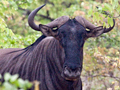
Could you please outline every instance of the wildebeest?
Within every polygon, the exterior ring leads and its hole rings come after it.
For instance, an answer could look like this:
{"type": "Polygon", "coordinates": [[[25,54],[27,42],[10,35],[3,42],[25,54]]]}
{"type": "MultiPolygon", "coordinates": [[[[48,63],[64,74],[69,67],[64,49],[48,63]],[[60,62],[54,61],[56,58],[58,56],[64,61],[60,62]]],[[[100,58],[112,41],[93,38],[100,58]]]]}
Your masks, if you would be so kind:
{"type": "Polygon", "coordinates": [[[19,74],[20,77],[24,79],[28,79],[29,81],[33,81],[35,80],[40,81],[40,90],[82,90],[82,84],[80,76],[81,75],[83,60],[83,48],[85,40],[89,38],[90,37],[97,37],[104,33],[106,33],[112,30],[115,25],[115,20],[113,19],[114,24],[108,28],[104,28],[103,26],[96,27],[96,26],[92,24],[84,18],[80,16],[76,16],[74,19],[70,19],[68,16],[64,16],[60,17],[49,23],[45,25],[39,24],[41,25],[36,25],[34,22],[34,18],[36,14],[44,5],[43,5],[38,8],[32,11],[29,16],[28,18],[28,22],[31,28],[32,28],[37,31],[42,31],[43,35],[37,39],[34,43],[27,47],[23,49],[1,49],[0,52],[0,72],[2,75],[7,72],[11,73],[12,74],[19,74]],[[86,30],[86,28],[88,29],[90,30],[86,30]]]}

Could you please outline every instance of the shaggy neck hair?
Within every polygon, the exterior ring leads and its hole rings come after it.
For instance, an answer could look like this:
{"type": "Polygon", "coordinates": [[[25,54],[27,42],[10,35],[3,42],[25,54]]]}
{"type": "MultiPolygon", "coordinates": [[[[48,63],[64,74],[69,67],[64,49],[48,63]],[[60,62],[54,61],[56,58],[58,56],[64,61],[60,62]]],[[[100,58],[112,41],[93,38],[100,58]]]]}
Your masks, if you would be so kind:
{"type": "Polygon", "coordinates": [[[62,70],[64,61],[65,54],[64,56],[64,51],[61,46],[60,47],[59,41],[52,37],[45,37],[43,34],[41,37],[36,40],[36,42],[27,47],[27,48],[15,51],[13,51],[9,53],[5,56],[0,57],[0,72],[2,75],[7,72],[11,73],[12,74],[19,74],[20,77],[24,79],[28,79],[29,81],[33,81],[35,80],[40,81],[40,90],[78,90],[80,87],[81,86],[77,83],[81,83],[81,80],[75,81],[76,82],[70,81],[66,81],[63,77],[62,79],[61,75],[62,70]]]}

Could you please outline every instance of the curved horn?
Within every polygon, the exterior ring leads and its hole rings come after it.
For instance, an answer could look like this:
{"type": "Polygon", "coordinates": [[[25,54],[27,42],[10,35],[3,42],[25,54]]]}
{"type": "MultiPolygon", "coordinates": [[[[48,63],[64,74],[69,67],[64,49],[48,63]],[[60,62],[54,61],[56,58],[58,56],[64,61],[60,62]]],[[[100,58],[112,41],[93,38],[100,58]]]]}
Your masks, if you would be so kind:
{"type": "Polygon", "coordinates": [[[59,27],[69,20],[69,17],[67,16],[62,16],[58,18],[51,22],[47,24],[46,25],[52,28],[56,27],[60,28],[59,27]]]}
{"type": "MultiPolygon", "coordinates": [[[[38,24],[37,26],[34,22],[34,18],[36,14],[40,9],[46,5],[47,4],[45,4],[41,6],[31,12],[28,18],[28,20],[29,26],[35,30],[40,31],[39,26],[38,24]]],[[[69,18],[68,16],[63,16],[61,17],[60,17],[51,22],[47,24],[45,24],[51,28],[58,27],[59,27],[70,19],[69,18]]]]}
{"type": "Polygon", "coordinates": [[[97,27],[84,18],[80,16],[76,16],[75,19],[86,28],[90,29],[91,30],[97,27]]]}
{"type": "Polygon", "coordinates": [[[47,4],[45,4],[41,6],[31,12],[28,18],[28,22],[30,27],[35,30],[40,31],[39,26],[40,25],[36,25],[34,22],[34,18],[36,14],[40,9],[46,5],[47,4]]]}
{"type": "Polygon", "coordinates": [[[113,26],[111,28],[111,26],[108,28],[104,28],[104,33],[106,33],[113,29],[115,25],[115,20],[113,18],[113,26]]]}
{"type": "MultiPolygon", "coordinates": [[[[96,30],[94,29],[99,28],[97,27],[84,18],[80,16],[76,16],[75,19],[86,28],[90,29],[91,30],[96,30]]],[[[115,25],[115,20],[113,18],[113,26],[111,28],[111,26],[108,28],[103,28],[103,26],[98,26],[102,28],[101,29],[105,30],[103,32],[103,33],[110,32],[108,31],[112,30],[115,25]]]]}

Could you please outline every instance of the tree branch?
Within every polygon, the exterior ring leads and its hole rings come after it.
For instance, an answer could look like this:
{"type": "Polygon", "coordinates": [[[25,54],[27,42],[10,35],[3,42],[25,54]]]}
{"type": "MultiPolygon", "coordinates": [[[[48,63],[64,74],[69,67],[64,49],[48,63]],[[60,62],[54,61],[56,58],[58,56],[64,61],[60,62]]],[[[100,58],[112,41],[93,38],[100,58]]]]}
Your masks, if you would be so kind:
{"type": "MultiPolygon", "coordinates": [[[[45,16],[46,15],[36,14],[36,16],[40,16],[41,17],[49,20],[52,21],[55,19],[50,17],[49,16],[49,11],[47,11],[47,15],[45,16]]],[[[26,11],[26,14],[24,15],[28,16],[31,12],[30,10],[21,8],[19,6],[18,10],[19,9],[23,11],[26,11]]]]}

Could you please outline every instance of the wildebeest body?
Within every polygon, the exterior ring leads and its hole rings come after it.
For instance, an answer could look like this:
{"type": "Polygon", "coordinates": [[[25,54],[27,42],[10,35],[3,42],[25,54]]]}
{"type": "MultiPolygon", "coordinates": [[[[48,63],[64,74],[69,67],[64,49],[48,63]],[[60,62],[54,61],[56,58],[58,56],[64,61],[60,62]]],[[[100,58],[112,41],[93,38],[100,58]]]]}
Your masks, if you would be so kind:
{"type": "Polygon", "coordinates": [[[20,77],[24,79],[28,79],[29,81],[33,81],[35,80],[40,81],[40,90],[82,90],[82,84],[80,76],[81,75],[83,60],[83,48],[85,40],[91,37],[97,37],[104,33],[111,31],[115,25],[115,21],[113,18],[113,26],[108,28],[105,28],[102,26],[97,27],[92,24],[81,16],[77,16],[73,19],[71,19],[67,16],[63,16],[58,18],[51,22],[46,25],[36,25],[34,22],[34,18],[36,14],[44,5],[43,5],[32,11],[30,15],[29,14],[28,22],[31,28],[35,30],[40,31],[44,34],[36,40],[35,43],[31,44],[31,45],[24,49],[17,49],[19,50],[11,49],[1,49],[0,56],[0,72],[2,75],[7,72],[11,73],[12,74],[19,74],[20,77]],[[86,28],[90,30],[88,32],[86,28]]]}
{"type": "Polygon", "coordinates": [[[67,89],[72,87],[72,83],[74,88],[77,85],[81,85],[78,83],[82,82],[80,81],[79,80],[73,83],[73,81],[66,81],[61,75],[62,70],[64,61],[64,51],[59,44],[59,43],[55,38],[51,37],[46,37],[48,38],[45,38],[40,42],[36,44],[36,43],[32,46],[26,49],[20,49],[20,51],[17,51],[9,53],[5,58],[4,56],[5,54],[1,56],[0,57],[0,73],[3,74],[6,72],[13,74],[19,73],[19,76],[24,79],[27,79],[31,81],[37,80],[40,81],[40,90],[79,90],[80,86],[77,86],[76,89],[67,89]]]}

